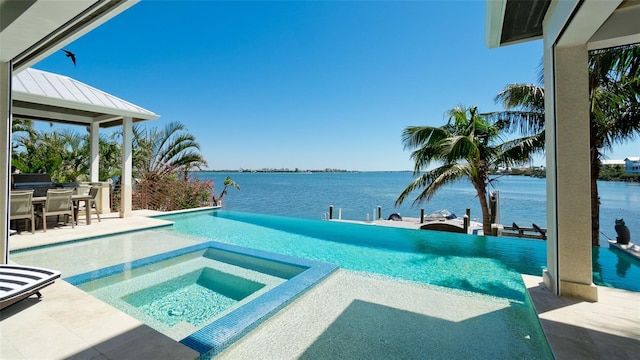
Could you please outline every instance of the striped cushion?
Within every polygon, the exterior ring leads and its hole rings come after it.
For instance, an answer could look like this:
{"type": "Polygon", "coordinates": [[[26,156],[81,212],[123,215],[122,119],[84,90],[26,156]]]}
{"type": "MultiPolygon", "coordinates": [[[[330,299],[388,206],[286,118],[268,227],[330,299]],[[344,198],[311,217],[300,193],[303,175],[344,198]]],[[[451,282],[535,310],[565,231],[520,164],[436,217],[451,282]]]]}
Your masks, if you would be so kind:
{"type": "Polygon", "coordinates": [[[0,265],[0,301],[5,301],[25,293],[31,292],[49,284],[60,277],[61,273],[58,271],[35,267],[14,265],[0,265]]]}

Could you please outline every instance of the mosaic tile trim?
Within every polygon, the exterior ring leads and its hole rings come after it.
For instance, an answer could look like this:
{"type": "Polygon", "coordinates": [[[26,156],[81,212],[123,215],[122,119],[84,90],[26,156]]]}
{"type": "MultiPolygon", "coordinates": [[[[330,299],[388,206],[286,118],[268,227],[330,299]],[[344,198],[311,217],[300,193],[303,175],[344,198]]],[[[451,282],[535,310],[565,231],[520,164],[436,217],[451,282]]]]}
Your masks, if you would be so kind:
{"type": "MultiPolygon", "coordinates": [[[[338,269],[338,265],[276,254],[270,254],[281,260],[287,259],[289,263],[302,266],[308,266],[307,270],[239,308],[192,334],[180,342],[199,352],[202,359],[208,359],[214,356],[258,326],[262,322],[271,316],[301,295],[334,271],[338,269]]],[[[265,253],[257,250],[248,249],[252,252],[265,253]]]]}
{"type": "Polygon", "coordinates": [[[199,352],[202,359],[211,358],[226,348],[301,295],[334,271],[338,269],[338,265],[257,250],[234,245],[211,241],[140,259],[65,278],[64,280],[74,285],[80,284],[179,256],[199,251],[206,252],[209,248],[256,259],[301,268],[300,273],[248,303],[238,308],[185,338],[179,342],[199,352]]]}

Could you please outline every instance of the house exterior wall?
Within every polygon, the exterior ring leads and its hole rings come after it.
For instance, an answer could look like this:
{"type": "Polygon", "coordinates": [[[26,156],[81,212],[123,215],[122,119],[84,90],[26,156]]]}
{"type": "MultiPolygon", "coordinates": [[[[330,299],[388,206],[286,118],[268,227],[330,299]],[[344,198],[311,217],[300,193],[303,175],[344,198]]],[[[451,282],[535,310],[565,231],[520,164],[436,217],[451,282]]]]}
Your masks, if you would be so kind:
{"type": "Polygon", "coordinates": [[[640,157],[636,157],[638,158],[626,158],[625,161],[625,170],[627,174],[640,174],[640,157]]]}

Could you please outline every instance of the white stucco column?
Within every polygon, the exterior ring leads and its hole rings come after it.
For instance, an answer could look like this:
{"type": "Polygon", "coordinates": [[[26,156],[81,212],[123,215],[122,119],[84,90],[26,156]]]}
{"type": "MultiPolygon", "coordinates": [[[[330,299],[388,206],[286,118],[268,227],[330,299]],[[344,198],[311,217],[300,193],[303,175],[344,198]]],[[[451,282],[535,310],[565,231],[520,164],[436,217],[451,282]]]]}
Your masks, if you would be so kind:
{"type": "Polygon", "coordinates": [[[121,198],[120,217],[129,217],[132,213],[132,150],[133,132],[132,127],[133,121],[131,117],[124,117],[123,120],[122,154],[122,165],[121,188],[121,198]]]}
{"type": "Polygon", "coordinates": [[[0,206],[5,209],[4,214],[0,223],[0,232],[2,235],[2,240],[0,243],[0,264],[4,264],[8,263],[9,204],[11,173],[10,169],[11,163],[11,123],[12,113],[11,109],[12,99],[12,89],[11,85],[12,73],[12,67],[11,62],[0,62],[0,141],[2,144],[2,155],[0,155],[0,170],[3,174],[0,178],[0,206]]]}
{"type": "Polygon", "coordinates": [[[547,213],[547,268],[543,273],[543,279],[546,286],[555,294],[559,295],[560,284],[558,273],[558,247],[557,224],[557,205],[556,182],[557,178],[556,155],[556,132],[555,128],[554,73],[554,58],[552,45],[548,45],[545,38],[544,55],[544,78],[545,100],[545,129],[546,175],[547,213]]]}
{"type": "Polygon", "coordinates": [[[99,182],[99,123],[91,123],[90,128],[90,137],[91,141],[90,146],[90,160],[91,158],[90,167],[90,182],[99,182]]]}
{"type": "Polygon", "coordinates": [[[547,243],[547,263],[548,269],[544,276],[545,283],[557,294],[579,298],[591,301],[597,301],[597,289],[592,282],[591,208],[590,195],[590,122],[588,71],[588,54],[586,45],[566,47],[549,46],[545,45],[545,94],[547,170],[547,203],[549,236],[547,243]]]}

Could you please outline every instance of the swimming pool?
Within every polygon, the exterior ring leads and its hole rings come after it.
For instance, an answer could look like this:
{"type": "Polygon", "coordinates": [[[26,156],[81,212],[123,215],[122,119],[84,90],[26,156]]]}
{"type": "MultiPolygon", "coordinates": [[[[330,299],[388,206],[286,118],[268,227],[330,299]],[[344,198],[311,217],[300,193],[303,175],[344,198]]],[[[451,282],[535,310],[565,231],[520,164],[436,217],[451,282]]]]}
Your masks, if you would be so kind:
{"type": "MultiPolygon", "coordinates": [[[[521,287],[520,274],[540,276],[546,265],[546,241],[499,237],[487,237],[441,232],[423,231],[275,216],[220,210],[212,214],[170,215],[160,217],[175,222],[174,229],[182,233],[208,237],[216,240],[264,250],[332,262],[349,269],[377,273],[414,281],[506,297],[512,295],[518,300],[521,287]],[[267,241],[254,241],[255,237],[236,235],[262,231],[262,226],[291,234],[293,244],[275,235],[267,241]],[[231,220],[245,224],[216,222],[216,218],[231,220]]],[[[640,292],[640,263],[627,254],[614,248],[594,247],[592,252],[593,262],[593,282],[598,285],[640,292]]]]}
{"type": "Polygon", "coordinates": [[[68,282],[143,322],[153,328],[199,352],[204,359],[214,356],[337,269],[337,265],[212,242],[205,242],[200,244],[64,278],[68,282]]]}
{"type": "Polygon", "coordinates": [[[380,274],[402,279],[480,293],[523,302],[525,292],[520,275],[522,273],[541,276],[546,260],[545,244],[534,240],[510,241],[513,239],[485,237],[451,233],[426,231],[274,216],[228,211],[218,211],[211,213],[178,214],[160,217],[174,222],[174,231],[189,235],[266,251],[333,263],[350,270],[380,274]]]}
{"type": "MultiPolygon", "coordinates": [[[[169,253],[186,251],[195,247],[208,247],[210,242],[223,243],[219,246],[239,246],[258,251],[280,254],[284,256],[336,264],[351,271],[424,284],[437,285],[443,293],[455,293],[489,302],[508,302],[508,315],[504,320],[513,337],[501,340],[510,344],[517,344],[524,358],[553,358],[519,273],[540,274],[544,265],[544,246],[539,242],[528,240],[518,242],[516,247],[509,241],[458,234],[380,227],[223,211],[201,211],[189,213],[161,216],[175,223],[172,227],[130,233],[26,251],[12,252],[11,259],[16,262],[60,269],[65,279],[113,267],[132,267],[138,261],[169,253]],[[526,341],[522,341],[521,334],[528,334],[526,341]]],[[[207,336],[211,337],[221,331],[211,329],[207,336]]]]}

